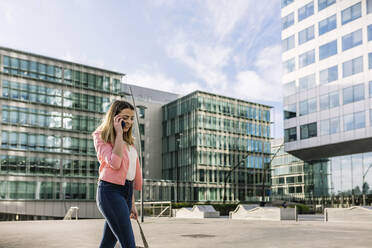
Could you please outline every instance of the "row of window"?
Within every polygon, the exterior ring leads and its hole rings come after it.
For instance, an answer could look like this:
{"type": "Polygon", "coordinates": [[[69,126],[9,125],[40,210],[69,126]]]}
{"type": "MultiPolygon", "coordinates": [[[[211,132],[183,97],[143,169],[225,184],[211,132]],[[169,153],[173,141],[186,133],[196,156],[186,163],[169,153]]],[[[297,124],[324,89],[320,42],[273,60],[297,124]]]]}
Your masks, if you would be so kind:
{"type": "MultiPolygon", "coordinates": [[[[315,73],[303,77],[299,79],[299,85],[297,89],[296,85],[296,81],[292,81],[288,83],[284,84],[284,95],[287,96],[291,95],[297,92],[302,90],[306,90],[316,86],[316,80],[315,73]]],[[[342,67],[342,74],[343,78],[344,78],[363,72],[363,56],[362,56],[343,62],[342,67]]],[[[337,65],[330,67],[320,71],[319,74],[319,84],[321,85],[336,81],[339,79],[338,74],[338,66],[337,65]]],[[[369,64],[368,69],[372,68],[372,53],[368,53],[368,58],[369,64]]],[[[287,64],[283,66],[289,66],[291,67],[286,69],[294,69],[294,58],[291,65],[287,64]]]]}
{"type": "Polygon", "coordinates": [[[68,113],[64,113],[56,111],[50,111],[27,108],[17,107],[13,106],[3,105],[2,108],[2,122],[8,124],[23,125],[30,126],[34,126],[48,128],[61,128],[70,130],[79,131],[93,132],[101,122],[101,119],[91,117],[76,115],[68,113]]]}
{"type": "Polygon", "coordinates": [[[272,194],[275,195],[279,195],[281,196],[287,194],[300,194],[304,193],[303,188],[302,186],[298,186],[294,187],[293,186],[289,186],[287,190],[287,187],[273,187],[272,190],[272,194]]]}
{"type": "Polygon", "coordinates": [[[121,82],[117,79],[113,79],[110,87],[110,77],[68,69],[64,69],[60,67],[41,63],[34,61],[15,58],[16,57],[3,56],[3,72],[8,73],[14,75],[37,79],[45,80],[53,82],[62,83],[79,87],[84,87],[96,90],[111,91],[116,93],[121,90],[121,82]]]}
{"type": "Polygon", "coordinates": [[[272,177],[281,175],[294,174],[303,173],[303,166],[301,165],[288,165],[289,163],[296,162],[300,162],[300,160],[299,159],[295,157],[290,155],[285,155],[287,156],[282,156],[283,158],[288,157],[290,157],[290,159],[279,159],[278,161],[276,157],[273,161],[273,162],[276,160],[275,164],[270,164],[273,166],[272,169],[272,177]],[[276,167],[274,166],[276,165],[286,165],[284,166],[280,166],[276,167]]]}
{"type": "MultiPolygon", "coordinates": [[[[216,183],[222,183],[224,182],[228,172],[224,171],[209,170],[199,169],[198,177],[197,181],[201,182],[216,183]]],[[[253,174],[249,173],[240,172],[236,175],[232,174],[231,175],[228,179],[227,183],[235,183],[252,185],[253,184],[262,183],[262,174],[258,173],[253,174]]],[[[267,178],[265,181],[268,182],[267,178]]]]}
{"type": "MultiPolygon", "coordinates": [[[[342,91],[342,101],[341,101],[344,105],[347,104],[363,100],[365,99],[365,86],[364,83],[344,88],[342,91]]],[[[323,95],[319,96],[319,107],[320,111],[321,111],[340,106],[340,97],[338,91],[334,91],[323,95]]],[[[318,111],[317,98],[313,98],[302,101],[299,102],[299,116],[303,116],[308,114],[313,113],[318,111]]],[[[284,114],[284,119],[288,119],[292,118],[297,117],[297,104],[293,103],[285,107],[284,114]]],[[[369,83],[369,96],[372,97],[372,80],[369,83]]]]}
{"type": "Polygon", "coordinates": [[[8,199],[21,200],[25,199],[34,200],[43,200],[48,199],[50,200],[65,199],[95,200],[95,196],[97,187],[97,183],[81,183],[59,182],[21,181],[0,181],[0,199],[8,199]]]}
{"type": "Polygon", "coordinates": [[[20,132],[8,131],[2,130],[1,135],[2,140],[1,147],[3,148],[36,151],[54,152],[61,153],[72,153],[88,155],[95,155],[95,150],[94,145],[92,139],[81,139],[73,137],[63,137],[52,135],[48,135],[32,133],[26,133],[20,132]]]}
{"type": "Polygon", "coordinates": [[[218,135],[214,134],[202,133],[198,135],[198,147],[205,147],[226,150],[237,150],[242,151],[257,152],[262,153],[260,152],[270,153],[270,142],[266,142],[258,140],[244,138],[242,137],[235,137],[218,135]]]}
{"type": "Polygon", "coordinates": [[[263,121],[270,121],[270,110],[263,110],[257,107],[250,107],[238,104],[231,103],[227,102],[220,102],[212,98],[207,98],[199,98],[198,105],[199,109],[205,111],[217,113],[220,113],[224,115],[232,115],[238,117],[244,117],[250,119],[258,120],[263,121]]]}
{"type": "MultiPolygon", "coordinates": [[[[246,155],[240,154],[238,155],[230,154],[215,152],[203,151],[199,151],[198,154],[198,158],[197,162],[199,165],[216,166],[233,166],[243,159],[246,155]]],[[[269,158],[261,156],[250,155],[246,158],[245,162],[240,164],[240,167],[245,168],[243,167],[250,168],[263,168],[263,161],[268,162],[269,162],[269,158]]]]}
{"type": "Polygon", "coordinates": [[[55,106],[78,109],[83,110],[103,112],[107,111],[110,105],[110,99],[106,97],[103,97],[72,92],[68,90],[63,90],[40,86],[24,83],[15,82],[3,80],[2,85],[2,96],[6,98],[25,101],[35,103],[39,103],[51,105],[55,106]]]}
{"type": "MultiPolygon", "coordinates": [[[[341,24],[344,25],[357,19],[362,16],[361,3],[363,2],[359,2],[341,11],[341,24]]],[[[312,1],[299,8],[297,12],[297,22],[300,22],[305,19],[313,15],[314,15],[314,1],[312,1]]],[[[295,12],[291,12],[291,13],[281,19],[282,31],[294,25],[295,21],[295,12]]],[[[320,5],[318,1],[319,11],[335,3],[335,0],[331,1],[323,1],[320,5]]],[[[372,0],[365,0],[367,7],[367,14],[372,13],[372,0]]]]}
{"type": "MultiPolygon", "coordinates": [[[[357,30],[343,36],[341,40],[342,42],[342,52],[352,48],[363,44],[363,39],[362,28],[357,30]]],[[[319,60],[322,60],[331,56],[336,55],[338,51],[337,46],[337,39],[319,46],[319,60]]],[[[305,42],[311,40],[309,39],[314,39],[314,29],[312,25],[311,27],[304,30],[299,33],[299,44],[303,44],[305,42]]],[[[292,35],[282,41],[282,48],[283,52],[293,49],[295,45],[294,39],[295,35],[292,35]]],[[[372,37],[371,30],[372,32],[372,24],[367,27],[368,37],[369,41],[372,37]]]]}
{"type": "Polygon", "coordinates": [[[301,175],[299,176],[292,176],[284,177],[272,178],[272,183],[273,185],[284,184],[290,184],[299,183],[303,183],[303,176],[301,175]]]}
{"type": "Polygon", "coordinates": [[[75,160],[61,159],[57,158],[35,157],[29,157],[6,155],[0,155],[0,174],[14,174],[25,175],[23,174],[42,175],[65,176],[72,177],[70,176],[79,177],[97,177],[99,165],[98,161],[75,160]],[[62,166],[62,170],[60,169],[62,166]]]}
{"type": "MultiPolygon", "coordinates": [[[[355,112],[356,113],[348,114],[343,116],[343,131],[349,131],[367,127],[366,126],[366,115],[365,111],[355,112]]],[[[341,131],[341,127],[340,122],[341,122],[340,117],[332,118],[320,121],[320,128],[319,126],[320,135],[328,135],[338,133],[341,131]]],[[[300,140],[318,136],[317,122],[308,124],[302,125],[300,127],[300,140]]],[[[284,136],[285,142],[297,141],[297,130],[296,126],[291,128],[284,129],[284,136]]],[[[372,109],[369,113],[370,115],[370,125],[372,125],[372,109]]]]}
{"type": "Polygon", "coordinates": [[[198,119],[198,128],[209,129],[219,131],[229,132],[241,134],[257,136],[264,137],[270,137],[270,126],[262,124],[251,123],[245,122],[241,120],[230,120],[228,119],[205,115],[199,115],[197,119],[198,119]]]}
{"type": "Polygon", "coordinates": [[[217,98],[199,95],[195,97],[191,97],[188,99],[182,99],[182,102],[178,101],[167,105],[163,107],[163,120],[173,122],[178,119],[177,123],[174,123],[174,125],[178,125],[183,131],[183,126],[192,126],[195,115],[190,113],[196,110],[199,110],[208,112],[212,112],[217,114],[226,115],[237,117],[241,117],[256,120],[270,122],[270,111],[267,107],[265,108],[258,106],[249,106],[243,105],[239,103],[230,102],[217,98]],[[190,123],[191,118],[191,125],[190,123]]]}

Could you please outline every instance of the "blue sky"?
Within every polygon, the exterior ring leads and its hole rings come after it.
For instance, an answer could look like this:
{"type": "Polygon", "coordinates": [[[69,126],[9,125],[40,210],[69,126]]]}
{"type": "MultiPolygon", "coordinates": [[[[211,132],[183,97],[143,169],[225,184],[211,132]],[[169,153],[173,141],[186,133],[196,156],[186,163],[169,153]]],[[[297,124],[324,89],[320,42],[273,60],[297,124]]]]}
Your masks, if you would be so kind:
{"type": "Polygon", "coordinates": [[[270,105],[276,108],[273,118],[276,127],[272,134],[275,138],[283,136],[282,114],[281,57],[280,1],[264,0],[141,0],[0,0],[0,46],[13,48],[117,71],[127,74],[127,83],[183,94],[189,93],[197,89],[270,105]]]}

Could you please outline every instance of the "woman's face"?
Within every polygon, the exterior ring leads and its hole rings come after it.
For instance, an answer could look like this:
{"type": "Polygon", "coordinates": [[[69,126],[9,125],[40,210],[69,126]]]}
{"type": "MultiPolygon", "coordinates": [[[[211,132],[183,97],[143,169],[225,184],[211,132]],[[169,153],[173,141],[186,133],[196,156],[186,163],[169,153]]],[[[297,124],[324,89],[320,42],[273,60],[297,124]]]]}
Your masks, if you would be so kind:
{"type": "Polygon", "coordinates": [[[128,132],[128,131],[133,124],[134,122],[135,114],[134,110],[132,110],[129,108],[125,108],[118,114],[125,123],[125,127],[123,129],[124,132],[128,132]]]}

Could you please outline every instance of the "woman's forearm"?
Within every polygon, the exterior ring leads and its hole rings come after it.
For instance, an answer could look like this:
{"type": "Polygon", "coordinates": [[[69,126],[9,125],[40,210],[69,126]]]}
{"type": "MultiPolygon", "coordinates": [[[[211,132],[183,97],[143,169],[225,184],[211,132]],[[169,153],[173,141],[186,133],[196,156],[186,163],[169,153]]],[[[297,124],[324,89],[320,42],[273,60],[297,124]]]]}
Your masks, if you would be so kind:
{"type": "Polygon", "coordinates": [[[125,144],[123,139],[121,135],[117,135],[116,137],[114,146],[112,152],[119,156],[121,159],[122,157],[122,152],[124,148],[125,144]]]}
{"type": "Polygon", "coordinates": [[[135,206],[135,200],[134,193],[133,191],[132,198],[132,205],[135,206]]]}

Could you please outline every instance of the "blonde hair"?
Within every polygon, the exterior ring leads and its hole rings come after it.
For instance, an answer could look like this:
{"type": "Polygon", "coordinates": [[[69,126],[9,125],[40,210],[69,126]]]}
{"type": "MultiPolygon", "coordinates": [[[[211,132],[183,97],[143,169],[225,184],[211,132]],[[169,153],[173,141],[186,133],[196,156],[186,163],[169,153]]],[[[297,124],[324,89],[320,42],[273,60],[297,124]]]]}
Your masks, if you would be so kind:
{"type": "MultiPolygon", "coordinates": [[[[134,111],[134,109],[133,105],[128,102],[121,100],[115,100],[111,105],[108,110],[100,125],[94,132],[99,131],[101,132],[101,136],[102,140],[106,143],[109,143],[113,145],[115,144],[116,132],[114,126],[114,117],[118,114],[124,109],[128,108],[134,111]]],[[[127,142],[128,144],[133,145],[134,143],[134,138],[132,135],[132,125],[127,132],[123,132],[123,140],[127,142]]]]}

